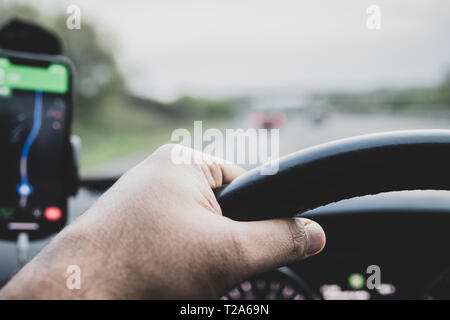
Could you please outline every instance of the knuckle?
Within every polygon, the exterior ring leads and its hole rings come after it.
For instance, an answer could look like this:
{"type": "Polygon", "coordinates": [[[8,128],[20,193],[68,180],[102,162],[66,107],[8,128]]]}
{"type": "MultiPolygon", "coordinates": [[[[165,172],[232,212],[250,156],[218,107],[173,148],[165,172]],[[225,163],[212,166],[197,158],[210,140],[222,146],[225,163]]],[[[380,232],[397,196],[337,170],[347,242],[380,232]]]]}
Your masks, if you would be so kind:
{"type": "Polygon", "coordinates": [[[175,164],[174,159],[178,156],[183,154],[184,150],[189,150],[189,148],[179,144],[169,143],[160,146],[152,153],[146,158],[146,163],[152,163],[175,164]]]}
{"type": "Polygon", "coordinates": [[[219,187],[222,186],[223,182],[223,178],[222,171],[220,165],[216,162],[212,162],[210,169],[215,183],[215,187],[219,187]]]}
{"type": "Polygon", "coordinates": [[[157,150],[153,153],[160,155],[170,155],[172,151],[177,145],[172,143],[169,143],[162,145],[156,149],[157,150]]]}
{"type": "Polygon", "coordinates": [[[287,219],[287,225],[289,232],[290,241],[292,242],[290,253],[293,259],[293,260],[297,260],[302,259],[306,256],[307,241],[307,237],[305,227],[303,223],[300,219],[287,219]]]}

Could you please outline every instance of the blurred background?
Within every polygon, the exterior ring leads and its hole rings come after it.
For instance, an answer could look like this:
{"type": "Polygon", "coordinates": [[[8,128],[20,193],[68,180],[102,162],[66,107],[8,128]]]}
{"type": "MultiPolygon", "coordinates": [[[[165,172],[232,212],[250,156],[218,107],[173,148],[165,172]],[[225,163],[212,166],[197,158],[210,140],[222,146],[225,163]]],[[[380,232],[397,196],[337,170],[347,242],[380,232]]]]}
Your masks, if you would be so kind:
{"type": "Polygon", "coordinates": [[[64,42],[64,52],[76,65],[76,102],[73,132],[81,137],[83,146],[81,167],[83,176],[106,176],[119,174],[142,159],[158,146],[169,141],[173,130],[180,127],[192,129],[194,120],[203,120],[205,127],[223,128],[280,128],[282,154],[322,142],[349,136],[380,131],[419,128],[450,128],[450,2],[446,0],[355,0],[340,2],[331,0],[313,1],[283,0],[141,0],[115,2],[100,0],[49,1],[45,0],[15,1],[0,0],[0,24],[16,17],[42,24],[57,33],[64,42]],[[69,30],[66,25],[69,5],[77,5],[81,10],[81,30],[69,30]],[[374,4],[380,8],[380,30],[367,28],[367,8],[374,4]]]}

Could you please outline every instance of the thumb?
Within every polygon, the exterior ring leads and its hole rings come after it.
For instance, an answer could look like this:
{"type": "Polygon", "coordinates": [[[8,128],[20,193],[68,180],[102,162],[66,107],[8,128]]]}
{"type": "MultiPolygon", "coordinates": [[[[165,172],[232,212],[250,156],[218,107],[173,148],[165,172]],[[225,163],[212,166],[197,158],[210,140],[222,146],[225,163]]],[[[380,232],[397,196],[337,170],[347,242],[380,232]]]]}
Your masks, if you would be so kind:
{"type": "Polygon", "coordinates": [[[241,270],[246,274],[240,275],[244,278],[256,274],[271,270],[275,268],[293,263],[318,253],[324,248],[326,240],[325,234],[321,226],[317,223],[311,220],[302,218],[294,218],[292,219],[276,219],[263,221],[247,222],[239,222],[240,244],[240,250],[241,256],[236,263],[244,264],[237,270],[241,270]]]}

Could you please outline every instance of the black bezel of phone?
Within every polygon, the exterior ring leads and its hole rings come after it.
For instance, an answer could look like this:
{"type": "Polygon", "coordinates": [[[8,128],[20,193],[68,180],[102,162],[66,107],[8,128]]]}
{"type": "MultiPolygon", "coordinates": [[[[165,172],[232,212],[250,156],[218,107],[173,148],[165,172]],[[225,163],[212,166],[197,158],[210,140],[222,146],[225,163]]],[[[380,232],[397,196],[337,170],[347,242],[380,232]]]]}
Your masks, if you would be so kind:
{"type": "MultiPolygon", "coordinates": [[[[56,221],[50,221],[43,219],[40,220],[40,228],[37,230],[31,230],[25,231],[31,240],[36,240],[45,238],[61,230],[67,224],[67,204],[73,183],[72,179],[74,177],[72,172],[73,168],[73,156],[71,150],[70,140],[73,112],[74,97],[73,90],[74,67],[71,61],[66,57],[58,55],[52,55],[21,52],[0,49],[0,57],[5,57],[17,63],[19,61],[25,64],[25,62],[30,65],[39,65],[55,63],[64,65],[67,69],[69,74],[68,85],[69,90],[65,95],[67,98],[67,109],[65,113],[66,126],[64,134],[66,143],[63,151],[65,162],[64,179],[65,183],[62,187],[65,191],[66,197],[61,208],[62,212],[62,218],[56,221]]],[[[0,221],[0,240],[16,240],[19,233],[24,232],[19,230],[8,230],[7,225],[8,221],[0,221]]]]}

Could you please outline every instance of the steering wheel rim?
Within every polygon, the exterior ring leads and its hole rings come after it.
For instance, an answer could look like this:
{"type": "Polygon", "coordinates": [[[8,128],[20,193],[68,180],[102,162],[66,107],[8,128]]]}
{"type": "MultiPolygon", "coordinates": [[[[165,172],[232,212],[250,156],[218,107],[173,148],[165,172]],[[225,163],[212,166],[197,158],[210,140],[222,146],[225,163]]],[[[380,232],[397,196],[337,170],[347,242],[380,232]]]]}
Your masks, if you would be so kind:
{"type": "Polygon", "coordinates": [[[407,130],[372,134],[339,140],[298,151],[278,160],[278,171],[272,175],[263,175],[261,169],[265,166],[256,168],[239,177],[215,193],[224,215],[236,220],[260,220],[292,217],[304,211],[334,202],[355,197],[392,191],[413,190],[450,190],[450,130],[407,130]]]}

